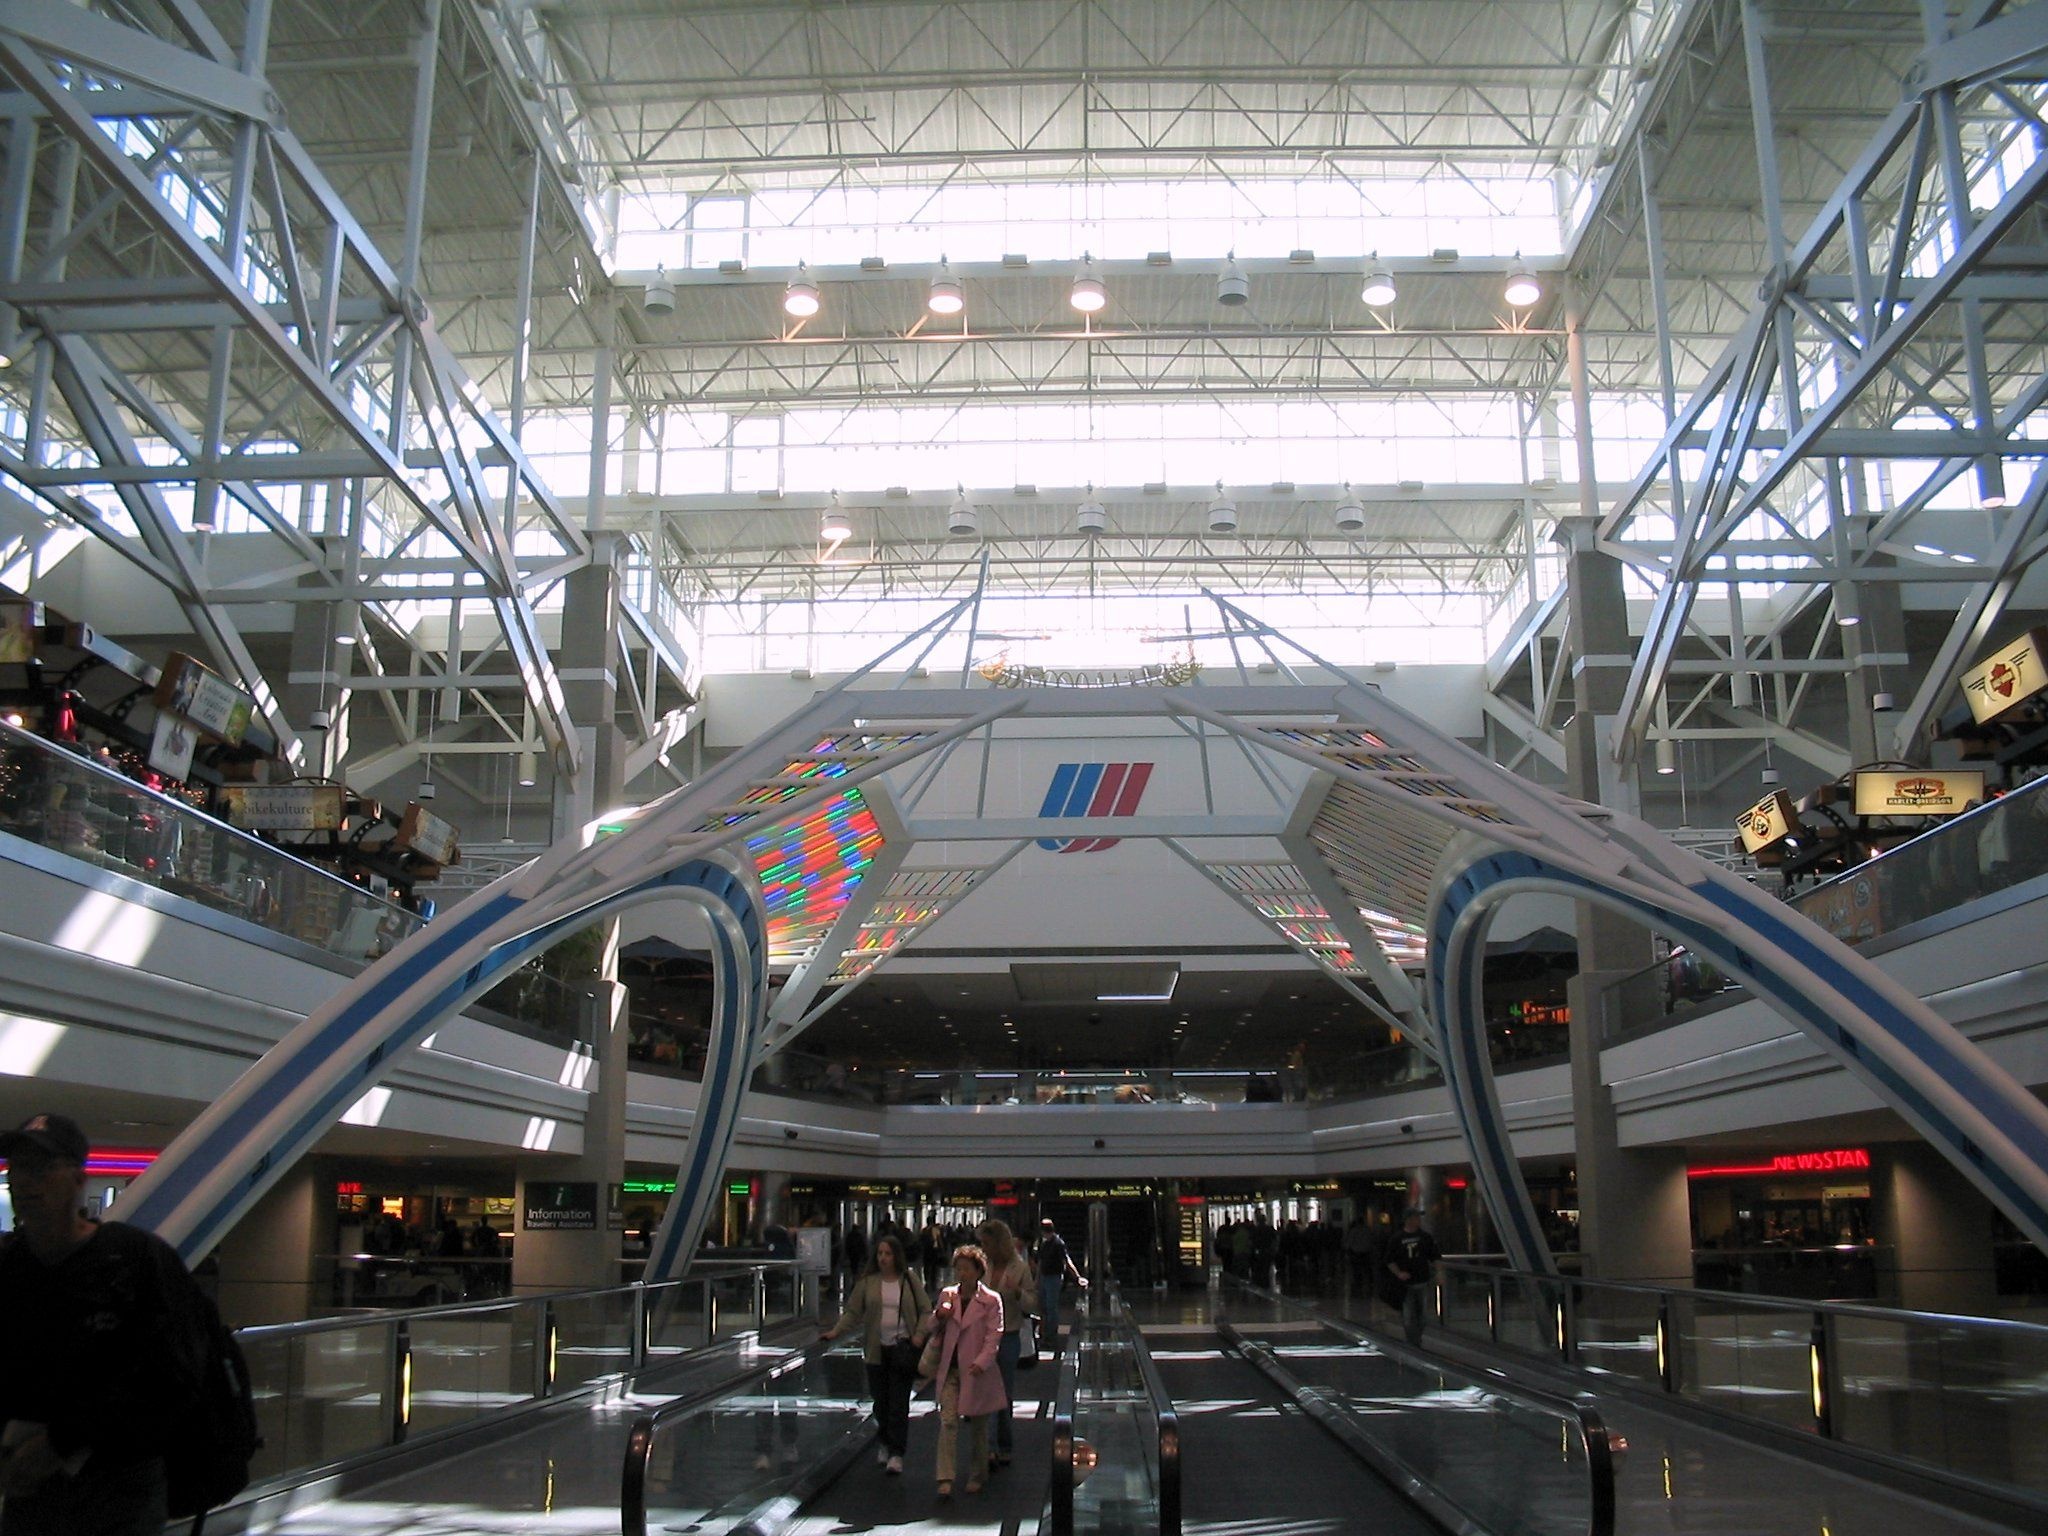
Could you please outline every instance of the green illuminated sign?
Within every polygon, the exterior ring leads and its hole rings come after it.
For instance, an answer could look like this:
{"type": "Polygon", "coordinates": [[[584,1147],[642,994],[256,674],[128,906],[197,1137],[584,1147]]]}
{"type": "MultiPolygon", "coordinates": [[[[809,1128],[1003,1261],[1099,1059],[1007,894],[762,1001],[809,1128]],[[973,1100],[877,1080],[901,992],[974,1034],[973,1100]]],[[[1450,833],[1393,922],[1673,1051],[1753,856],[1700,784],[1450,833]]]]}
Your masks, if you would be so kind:
{"type": "Polygon", "coordinates": [[[751,1194],[751,1184],[746,1182],[728,1184],[728,1193],[732,1195],[746,1196],[751,1194]]]}
{"type": "Polygon", "coordinates": [[[649,1180],[628,1180],[623,1182],[623,1192],[629,1195],[658,1195],[669,1196],[674,1194],[676,1187],[674,1180],[661,1181],[649,1180]]]}

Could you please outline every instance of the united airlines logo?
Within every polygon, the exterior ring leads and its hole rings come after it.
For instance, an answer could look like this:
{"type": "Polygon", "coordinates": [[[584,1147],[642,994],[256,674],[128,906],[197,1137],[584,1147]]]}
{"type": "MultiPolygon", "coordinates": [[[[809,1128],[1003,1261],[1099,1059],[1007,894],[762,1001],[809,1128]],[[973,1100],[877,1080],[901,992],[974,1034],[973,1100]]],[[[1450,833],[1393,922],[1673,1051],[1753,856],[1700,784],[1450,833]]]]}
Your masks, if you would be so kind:
{"type": "MultiPolygon", "coordinates": [[[[1135,815],[1155,764],[1141,763],[1060,763],[1053,776],[1040,813],[1045,818],[1127,818],[1135,815]]],[[[1052,852],[1099,852],[1115,846],[1121,840],[1114,837],[1081,837],[1077,838],[1040,838],[1037,845],[1052,852]]]]}

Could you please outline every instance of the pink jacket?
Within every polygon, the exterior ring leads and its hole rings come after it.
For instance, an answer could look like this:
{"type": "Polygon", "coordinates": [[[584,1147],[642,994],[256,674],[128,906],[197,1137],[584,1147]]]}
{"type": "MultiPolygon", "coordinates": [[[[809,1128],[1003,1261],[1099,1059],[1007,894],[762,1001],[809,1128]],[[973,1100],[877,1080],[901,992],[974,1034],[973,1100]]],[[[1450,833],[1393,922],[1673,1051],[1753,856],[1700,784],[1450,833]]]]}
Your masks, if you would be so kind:
{"type": "Polygon", "coordinates": [[[957,1285],[944,1288],[932,1325],[941,1347],[937,1380],[942,1385],[958,1360],[960,1370],[959,1412],[967,1418],[1001,1410],[1008,1402],[996,1361],[1004,1329],[1003,1307],[997,1293],[979,1282],[963,1309],[957,1285]],[[975,1362],[983,1367],[978,1373],[966,1369],[975,1362]]]}

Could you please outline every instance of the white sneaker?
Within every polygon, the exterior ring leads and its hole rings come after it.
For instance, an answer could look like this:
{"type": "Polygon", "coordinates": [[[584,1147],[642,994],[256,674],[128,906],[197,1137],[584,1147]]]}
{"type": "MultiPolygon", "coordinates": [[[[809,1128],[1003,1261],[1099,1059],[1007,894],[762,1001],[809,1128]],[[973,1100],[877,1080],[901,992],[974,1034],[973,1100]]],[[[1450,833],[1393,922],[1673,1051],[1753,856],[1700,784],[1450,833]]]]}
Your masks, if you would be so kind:
{"type": "Polygon", "coordinates": [[[767,1454],[763,1453],[757,1455],[754,1459],[753,1466],[755,1471],[765,1471],[770,1469],[772,1465],[771,1459],[767,1454]]]}
{"type": "Polygon", "coordinates": [[[892,1476],[901,1475],[903,1468],[902,1457],[895,1455],[890,1455],[885,1465],[885,1472],[892,1476]]]}
{"type": "Polygon", "coordinates": [[[886,1467],[891,1459],[891,1454],[886,1444],[877,1446],[876,1459],[876,1464],[881,1467],[886,1467]]]}

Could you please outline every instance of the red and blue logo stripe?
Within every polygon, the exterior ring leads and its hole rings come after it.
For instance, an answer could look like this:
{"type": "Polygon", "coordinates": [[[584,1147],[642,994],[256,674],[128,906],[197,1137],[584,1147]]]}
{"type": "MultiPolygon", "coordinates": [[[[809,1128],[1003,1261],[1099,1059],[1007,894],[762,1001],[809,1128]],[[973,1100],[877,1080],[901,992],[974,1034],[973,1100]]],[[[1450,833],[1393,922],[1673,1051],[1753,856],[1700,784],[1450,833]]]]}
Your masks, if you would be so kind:
{"type": "MultiPolygon", "coordinates": [[[[1127,818],[1135,815],[1155,764],[1143,763],[1064,763],[1057,766],[1039,815],[1046,818],[1127,818]]],[[[1121,840],[1114,837],[1040,838],[1037,845],[1055,853],[1102,851],[1115,846],[1121,840]]]]}

